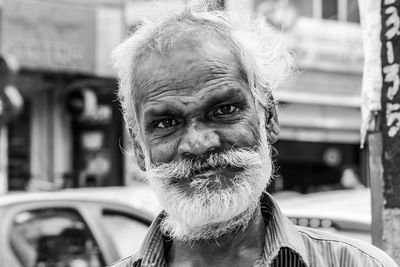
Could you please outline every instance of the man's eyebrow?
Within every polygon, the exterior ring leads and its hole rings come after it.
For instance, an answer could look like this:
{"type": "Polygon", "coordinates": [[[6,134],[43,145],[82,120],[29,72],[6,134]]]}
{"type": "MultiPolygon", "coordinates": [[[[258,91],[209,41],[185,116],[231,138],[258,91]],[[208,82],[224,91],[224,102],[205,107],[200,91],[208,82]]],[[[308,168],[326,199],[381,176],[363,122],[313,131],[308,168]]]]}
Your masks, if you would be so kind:
{"type": "Polygon", "coordinates": [[[205,106],[209,107],[217,105],[222,103],[237,102],[243,102],[243,103],[247,102],[247,99],[245,95],[242,91],[243,90],[235,89],[225,89],[227,90],[222,90],[219,92],[207,95],[204,99],[203,101],[205,102],[205,106]]]}
{"type": "Polygon", "coordinates": [[[167,116],[176,115],[180,114],[179,110],[176,105],[175,105],[172,103],[162,103],[164,104],[153,105],[147,108],[143,111],[143,115],[145,120],[148,119],[155,117],[167,116]]]}
{"type": "MultiPolygon", "coordinates": [[[[208,109],[220,104],[227,103],[236,102],[247,103],[247,99],[245,95],[242,90],[229,88],[214,92],[211,92],[200,100],[204,103],[199,107],[204,109],[208,109]]],[[[175,102],[169,101],[161,104],[151,105],[147,107],[143,110],[143,117],[145,121],[160,117],[169,116],[180,116],[183,112],[175,102]]]]}

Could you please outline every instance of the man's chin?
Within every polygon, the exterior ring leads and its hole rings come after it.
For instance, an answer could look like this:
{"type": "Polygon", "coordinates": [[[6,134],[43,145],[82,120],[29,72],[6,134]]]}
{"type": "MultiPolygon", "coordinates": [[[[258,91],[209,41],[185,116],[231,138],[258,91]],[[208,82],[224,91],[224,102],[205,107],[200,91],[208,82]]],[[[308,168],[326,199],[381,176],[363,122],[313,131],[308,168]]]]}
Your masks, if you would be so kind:
{"type": "MultiPolygon", "coordinates": [[[[191,223],[188,223],[181,219],[179,220],[173,218],[167,214],[163,221],[161,225],[161,230],[164,234],[164,235],[168,236],[174,240],[184,242],[192,242],[210,240],[214,240],[219,238],[227,234],[240,231],[246,228],[251,220],[257,207],[257,203],[255,203],[249,207],[249,208],[233,217],[228,220],[225,220],[217,222],[207,223],[200,225],[195,225],[191,223]]],[[[185,219],[190,220],[190,217],[185,219]]]]}
{"type": "Polygon", "coordinates": [[[246,151],[240,151],[230,157],[231,166],[241,166],[234,168],[222,168],[206,169],[196,172],[187,172],[182,164],[173,164],[154,168],[148,175],[149,181],[159,200],[167,214],[161,226],[164,233],[174,239],[186,241],[195,240],[214,239],[228,232],[240,229],[247,225],[251,218],[250,214],[259,203],[259,198],[267,185],[271,171],[271,162],[266,160],[258,153],[246,151]],[[175,177],[185,177],[180,180],[175,177]]]}

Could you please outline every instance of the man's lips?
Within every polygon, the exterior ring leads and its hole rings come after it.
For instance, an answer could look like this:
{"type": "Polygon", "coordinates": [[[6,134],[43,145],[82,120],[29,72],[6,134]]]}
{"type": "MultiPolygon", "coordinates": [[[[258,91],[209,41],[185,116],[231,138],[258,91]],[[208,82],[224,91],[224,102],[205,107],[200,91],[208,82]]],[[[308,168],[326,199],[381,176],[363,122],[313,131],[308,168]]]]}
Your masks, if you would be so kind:
{"type": "Polygon", "coordinates": [[[220,167],[216,167],[218,168],[208,168],[203,170],[197,171],[194,172],[193,176],[196,177],[207,177],[217,175],[222,173],[226,168],[220,167]]]}
{"type": "Polygon", "coordinates": [[[212,176],[221,175],[229,177],[233,176],[238,172],[243,171],[243,168],[232,167],[230,166],[226,166],[222,167],[210,167],[199,170],[194,171],[192,177],[195,178],[208,178],[212,176]]]}
{"type": "Polygon", "coordinates": [[[233,186],[236,177],[238,173],[245,169],[241,168],[227,166],[220,167],[208,168],[204,168],[195,172],[190,176],[187,191],[191,192],[194,190],[205,190],[206,187],[209,190],[222,190],[227,188],[233,186]]]}

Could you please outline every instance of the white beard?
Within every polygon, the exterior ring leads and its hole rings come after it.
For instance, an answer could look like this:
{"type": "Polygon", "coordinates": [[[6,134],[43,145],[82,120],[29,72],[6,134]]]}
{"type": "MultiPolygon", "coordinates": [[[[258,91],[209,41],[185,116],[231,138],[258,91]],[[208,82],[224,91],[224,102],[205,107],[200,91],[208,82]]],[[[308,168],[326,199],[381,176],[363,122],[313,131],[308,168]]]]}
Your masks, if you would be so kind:
{"type": "MultiPolygon", "coordinates": [[[[192,241],[208,239],[215,239],[226,233],[239,229],[244,229],[249,223],[258,204],[259,200],[269,181],[272,171],[272,162],[270,158],[270,148],[265,137],[259,147],[259,151],[253,151],[246,149],[239,149],[223,153],[222,158],[225,165],[243,168],[245,170],[238,173],[233,179],[232,185],[225,188],[219,187],[219,177],[195,179],[189,177],[194,166],[185,160],[153,167],[148,173],[149,182],[167,214],[161,225],[161,231],[176,240],[185,241],[192,241]],[[179,182],[187,182],[194,191],[190,194],[182,190],[179,186],[179,182]],[[214,189],[210,189],[210,183],[214,189]]],[[[221,164],[212,157],[206,161],[209,166],[221,164]]]]}

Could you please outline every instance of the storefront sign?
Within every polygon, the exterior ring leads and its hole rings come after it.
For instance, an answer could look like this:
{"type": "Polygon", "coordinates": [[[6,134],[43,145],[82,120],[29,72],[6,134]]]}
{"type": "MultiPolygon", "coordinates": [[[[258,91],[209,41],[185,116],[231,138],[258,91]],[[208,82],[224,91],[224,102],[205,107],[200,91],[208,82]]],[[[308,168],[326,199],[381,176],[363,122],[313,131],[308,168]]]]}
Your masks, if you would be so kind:
{"type": "MultiPolygon", "coordinates": [[[[399,54],[400,43],[398,40],[398,35],[400,28],[400,19],[398,7],[385,2],[383,9],[385,14],[382,18],[382,28],[383,36],[381,33],[382,43],[382,52],[381,56],[382,58],[383,82],[382,91],[385,98],[386,105],[384,109],[386,116],[386,123],[385,127],[390,138],[394,138],[399,137],[400,125],[400,96],[399,92],[400,86],[400,78],[399,71],[400,73],[399,54]]],[[[394,141],[392,141],[396,145],[400,143],[394,141]]]]}
{"type": "Polygon", "coordinates": [[[16,56],[19,60],[23,68],[40,69],[54,71],[63,71],[93,73],[95,66],[95,27],[96,19],[94,6],[74,5],[52,1],[28,0],[6,0],[3,7],[1,37],[1,49],[3,53],[10,53],[16,56]]]}
{"type": "Polygon", "coordinates": [[[363,47],[362,42],[361,29],[359,25],[355,24],[324,20],[317,20],[309,18],[301,17],[297,21],[292,31],[287,34],[296,56],[297,63],[300,67],[330,71],[358,73],[362,73],[363,67],[363,47]]]}
{"type": "Polygon", "coordinates": [[[282,35],[286,37],[287,41],[295,53],[296,63],[299,67],[327,71],[331,71],[361,73],[363,69],[363,51],[361,31],[360,25],[353,23],[349,23],[305,17],[297,17],[293,8],[279,8],[279,6],[289,5],[284,1],[254,0],[254,12],[259,16],[265,17],[266,21],[276,27],[279,34],[286,28],[286,34],[282,35]],[[268,17],[275,18],[279,23],[272,21],[268,17]]]}

